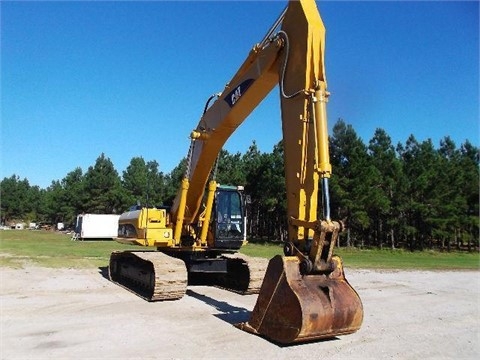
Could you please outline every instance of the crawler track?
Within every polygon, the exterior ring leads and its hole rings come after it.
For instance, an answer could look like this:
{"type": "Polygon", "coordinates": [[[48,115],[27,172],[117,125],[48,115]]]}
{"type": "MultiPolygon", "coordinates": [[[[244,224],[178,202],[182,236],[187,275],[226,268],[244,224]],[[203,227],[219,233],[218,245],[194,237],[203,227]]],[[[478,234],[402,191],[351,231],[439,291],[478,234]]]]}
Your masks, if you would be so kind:
{"type": "Polygon", "coordinates": [[[228,272],[226,276],[219,276],[219,280],[215,285],[224,289],[245,295],[248,294],[258,294],[260,290],[268,264],[268,259],[247,256],[242,254],[235,254],[233,255],[224,255],[223,258],[227,259],[227,266],[228,272]]]}
{"type": "Polygon", "coordinates": [[[148,301],[155,301],[174,300],[182,298],[186,292],[187,282],[187,271],[183,261],[159,252],[154,251],[146,252],[135,252],[124,251],[111,253],[109,268],[109,276],[111,281],[123,287],[148,301]]]}

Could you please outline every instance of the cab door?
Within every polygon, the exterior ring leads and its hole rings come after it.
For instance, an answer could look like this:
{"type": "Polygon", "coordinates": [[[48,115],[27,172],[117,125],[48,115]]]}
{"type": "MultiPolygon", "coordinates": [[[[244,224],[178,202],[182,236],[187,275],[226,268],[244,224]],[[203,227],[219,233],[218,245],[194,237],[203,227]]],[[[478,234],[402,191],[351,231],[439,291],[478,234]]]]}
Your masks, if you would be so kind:
{"type": "Polygon", "coordinates": [[[235,189],[225,189],[219,188],[216,193],[214,210],[215,234],[215,248],[239,249],[242,245],[245,238],[244,204],[242,193],[235,189]]]}

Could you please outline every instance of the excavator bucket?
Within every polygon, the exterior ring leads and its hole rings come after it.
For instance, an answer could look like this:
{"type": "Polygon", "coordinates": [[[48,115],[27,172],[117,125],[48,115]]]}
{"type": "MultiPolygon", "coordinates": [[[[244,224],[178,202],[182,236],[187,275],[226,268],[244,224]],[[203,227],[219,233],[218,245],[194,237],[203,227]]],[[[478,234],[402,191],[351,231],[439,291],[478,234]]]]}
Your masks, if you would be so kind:
{"type": "Polygon", "coordinates": [[[361,301],[358,295],[345,278],[341,261],[338,256],[332,256],[333,271],[327,275],[322,274],[304,275],[300,274],[299,259],[295,256],[282,256],[278,255],[270,260],[258,298],[249,321],[238,325],[243,330],[260,335],[282,344],[289,344],[319,339],[330,338],[355,332],[360,328],[363,318],[363,309],[361,301]]]}

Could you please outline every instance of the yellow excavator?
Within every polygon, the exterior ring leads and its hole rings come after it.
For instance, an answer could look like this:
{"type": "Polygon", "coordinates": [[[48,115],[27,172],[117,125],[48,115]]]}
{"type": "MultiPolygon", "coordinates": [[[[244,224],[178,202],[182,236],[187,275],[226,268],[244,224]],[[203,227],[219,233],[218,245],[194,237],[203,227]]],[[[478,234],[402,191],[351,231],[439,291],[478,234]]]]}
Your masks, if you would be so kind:
{"type": "Polygon", "coordinates": [[[176,198],[170,208],[134,208],[120,216],[117,241],[155,248],[155,251],[124,251],[111,253],[109,272],[111,280],[150,301],[179,299],[183,296],[189,283],[211,284],[244,294],[258,293],[257,301],[248,322],[236,325],[246,331],[263,336],[277,343],[289,344],[353,333],[360,328],[363,318],[361,299],[345,278],[341,259],[332,253],[343,223],[330,220],[328,183],[331,173],[328,144],[326,105],[328,97],[324,63],[325,45],[325,28],[314,0],[291,1],[260,42],[254,46],[241,66],[222,92],[211,97],[197,126],[192,132],[186,171],[176,198]],[[245,242],[245,199],[241,188],[218,185],[212,175],[216,160],[224,144],[241,123],[277,84],[280,91],[286,186],[288,227],[288,239],[284,247],[284,256],[277,255],[267,263],[236,253],[245,242]]]}

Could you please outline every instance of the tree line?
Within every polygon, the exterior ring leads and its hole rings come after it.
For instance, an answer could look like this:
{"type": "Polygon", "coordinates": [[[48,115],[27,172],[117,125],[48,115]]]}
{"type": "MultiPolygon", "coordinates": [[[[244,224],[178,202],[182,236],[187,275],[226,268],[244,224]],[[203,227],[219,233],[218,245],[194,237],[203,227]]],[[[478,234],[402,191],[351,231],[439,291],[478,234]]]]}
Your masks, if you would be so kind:
{"type": "MultiPolygon", "coordinates": [[[[437,149],[430,139],[420,142],[412,135],[404,142],[394,146],[389,135],[382,129],[377,129],[367,144],[358,136],[352,126],[339,119],[334,126],[329,140],[333,175],[330,181],[331,217],[345,222],[346,230],[340,238],[340,246],[404,248],[412,250],[464,248],[479,250],[479,168],[480,150],[467,140],[458,147],[449,136],[443,137],[437,149]]],[[[4,224],[16,219],[54,224],[58,222],[72,225],[79,213],[121,213],[137,202],[154,206],[171,204],[175,196],[186,166],[185,158],[169,173],[161,172],[156,161],[146,161],[141,157],[133,157],[128,166],[120,175],[109,158],[102,153],[85,173],[78,166],[61,180],[55,180],[44,190],[15,175],[3,179],[1,183],[1,205],[0,222],[4,224]]],[[[283,163],[283,144],[281,140],[269,154],[261,152],[254,141],[244,154],[222,150],[217,163],[216,178],[219,183],[229,185],[244,185],[249,198],[247,217],[249,234],[252,239],[276,240],[283,241],[286,237],[286,199],[283,163]]]]}

